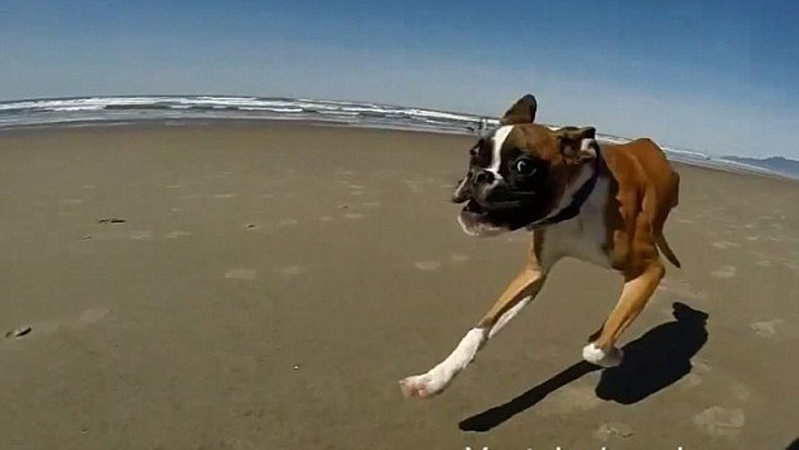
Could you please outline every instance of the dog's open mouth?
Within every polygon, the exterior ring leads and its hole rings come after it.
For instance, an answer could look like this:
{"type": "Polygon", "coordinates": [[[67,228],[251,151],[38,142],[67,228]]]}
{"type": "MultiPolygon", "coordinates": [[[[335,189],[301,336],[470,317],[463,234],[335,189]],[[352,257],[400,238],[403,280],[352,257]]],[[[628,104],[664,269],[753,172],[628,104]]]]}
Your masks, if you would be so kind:
{"type": "Polygon", "coordinates": [[[499,201],[493,202],[489,206],[485,206],[476,200],[474,199],[469,199],[463,209],[463,212],[486,216],[490,214],[499,218],[504,215],[512,214],[514,209],[521,207],[521,202],[516,200],[499,201]]]}
{"type": "Polygon", "coordinates": [[[519,229],[530,223],[538,216],[537,212],[540,210],[535,203],[530,201],[532,194],[523,198],[517,198],[513,197],[493,200],[489,202],[479,201],[474,198],[470,198],[463,207],[458,217],[459,222],[466,233],[475,236],[491,236],[519,229]]]}
{"type": "Polygon", "coordinates": [[[481,214],[485,213],[485,209],[476,201],[474,199],[470,199],[466,204],[463,209],[463,211],[476,214],[481,214]]]}
{"type": "Polygon", "coordinates": [[[473,199],[470,199],[462,209],[458,218],[463,228],[469,234],[482,236],[493,235],[510,230],[506,223],[508,214],[512,214],[511,212],[512,208],[518,206],[518,202],[504,202],[496,204],[492,204],[490,209],[473,199]]]}

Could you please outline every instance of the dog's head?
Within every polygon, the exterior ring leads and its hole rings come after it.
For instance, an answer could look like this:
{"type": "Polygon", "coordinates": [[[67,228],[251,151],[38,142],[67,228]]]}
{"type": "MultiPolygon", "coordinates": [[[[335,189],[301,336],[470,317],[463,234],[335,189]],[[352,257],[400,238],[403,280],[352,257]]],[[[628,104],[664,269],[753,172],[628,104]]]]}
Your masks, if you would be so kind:
{"type": "Polygon", "coordinates": [[[528,94],[517,101],[501,118],[500,127],[482,136],[470,150],[469,168],[467,174],[459,183],[452,197],[453,203],[466,203],[460,214],[458,220],[466,233],[478,236],[494,235],[532,225],[556,214],[569,203],[574,192],[586,180],[586,164],[597,157],[597,147],[594,128],[565,127],[555,130],[534,123],[537,106],[536,98],[528,94]]]}

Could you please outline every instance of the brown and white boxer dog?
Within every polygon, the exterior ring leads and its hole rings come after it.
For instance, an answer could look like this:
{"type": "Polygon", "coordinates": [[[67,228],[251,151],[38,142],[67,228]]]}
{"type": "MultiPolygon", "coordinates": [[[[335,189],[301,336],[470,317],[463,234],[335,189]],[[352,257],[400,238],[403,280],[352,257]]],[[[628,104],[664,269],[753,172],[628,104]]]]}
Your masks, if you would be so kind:
{"type": "Polygon", "coordinates": [[[485,316],[465,336],[450,355],[426,373],[402,379],[400,386],[405,397],[430,397],[442,392],[457,374],[466,368],[483,345],[537,295],[551,269],[560,258],[571,256],[618,271],[625,279],[620,299],[593,340],[581,351],[584,360],[605,368],[621,364],[623,354],[615,345],[620,336],[642,310],[666,272],[659,251],[678,268],[679,263],[663,236],[663,227],[669,213],[678,203],[679,175],[673,171],[662,150],[649,139],[640,139],[621,145],[599,146],[595,139],[595,129],[567,127],[554,130],[534,123],[537,103],[533,95],[525,95],[504,114],[499,128],[480,138],[470,151],[469,171],[453,193],[452,201],[466,204],[457,218],[464,231],[473,236],[489,236],[522,228],[532,229],[532,242],[526,263],[485,316]]]}

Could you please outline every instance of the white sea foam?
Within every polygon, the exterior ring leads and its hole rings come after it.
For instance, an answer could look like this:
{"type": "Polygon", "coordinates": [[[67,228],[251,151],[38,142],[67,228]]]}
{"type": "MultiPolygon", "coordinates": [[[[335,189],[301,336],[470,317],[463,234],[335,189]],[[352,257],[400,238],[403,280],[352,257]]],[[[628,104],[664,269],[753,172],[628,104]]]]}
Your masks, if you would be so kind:
{"type": "MultiPolygon", "coordinates": [[[[0,128],[61,125],[76,126],[76,124],[103,122],[110,125],[150,119],[176,121],[196,119],[300,120],[311,121],[318,119],[342,124],[376,128],[432,131],[441,133],[474,134],[483,131],[483,127],[496,128],[499,124],[498,120],[478,115],[371,103],[308,99],[266,98],[246,96],[171,96],[154,95],[150,96],[72,98],[10,101],[0,102],[0,128]]],[[[663,147],[671,159],[699,165],[771,173],[771,172],[745,164],[712,157],[700,152],[669,147],[663,147]]],[[[628,138],[605,134],[597,134],[597,140],[615,145],[630,142],[628,138]]],[[[553,130],[559,126],[549,126],[553,130]]]]}

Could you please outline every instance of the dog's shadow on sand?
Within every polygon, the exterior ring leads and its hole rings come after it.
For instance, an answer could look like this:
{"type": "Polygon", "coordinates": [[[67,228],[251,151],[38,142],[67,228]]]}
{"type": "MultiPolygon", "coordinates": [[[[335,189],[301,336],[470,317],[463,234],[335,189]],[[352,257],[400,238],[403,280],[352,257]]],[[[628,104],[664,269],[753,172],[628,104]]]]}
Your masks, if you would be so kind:
{"type": "MultiPolygon", "coordinates": [[[[625,404],[636,403],[674,383],[689,373],[692,367],[690,359],[701,349],[708,339],[706,328],[707,314],[676,301],[673,305],[673,315],[676,320],[656,326],[639,338],[623,347],[625,358],[619,367],[604,370],[595,391],[599,398],[625,404]]],[[[551,393],[591,372],[602,369],[585,361],[581,361],[567,368],[545,381],[504,404],[494,407],[460,422],[459,428],[464,431],[484,432],[493,428],[535,405],[551,393]]]]}

